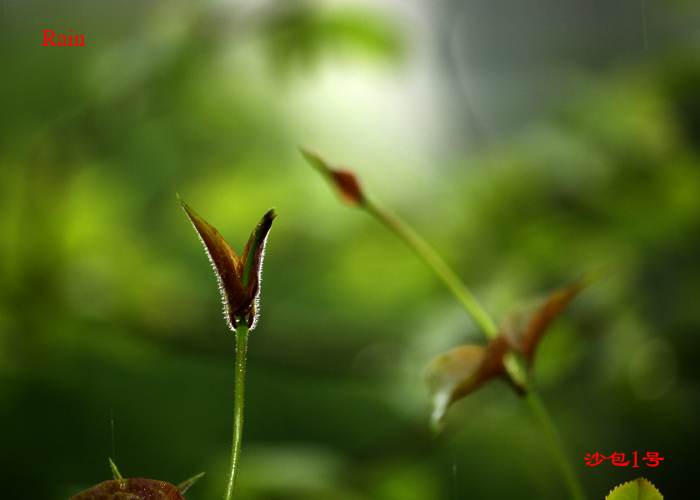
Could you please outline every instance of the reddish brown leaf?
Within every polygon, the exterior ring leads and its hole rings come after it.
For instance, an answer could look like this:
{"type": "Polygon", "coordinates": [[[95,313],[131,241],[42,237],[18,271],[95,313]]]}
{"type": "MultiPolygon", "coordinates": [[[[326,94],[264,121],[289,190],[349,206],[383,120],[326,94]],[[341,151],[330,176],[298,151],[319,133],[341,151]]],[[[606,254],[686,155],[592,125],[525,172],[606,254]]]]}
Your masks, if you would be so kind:
{"type": "Polygon", "coordinates": [[[129,479],[116,479],[103,482],[76,495],[70,500],[185,500],[178,488],[171,484],[166,482],[141,478],[133,478],[129,479]]]}
{"type": "Polygon", "coordinates": [[[353,205],[359,205],[365,203],[365,196],[356,175],[352,171],[332,167],[319,155],[304,149],[300,149],[302,154],[306,160],[322,174],[338,191],[344,200],[353,205]]]}
{"type": "Polygon", "coordinates": [[[515,308],[505,317],[501,327],[501,333],[514,350],[529,362],[531,362],[537,347],[547,329],[561,314],[568,305],[587,284],[587,281],[581,280],[567,287],[553,292],[545,299],[536,303],[515,308]]]}
{"type": "Polygon", "coordinates": [[[191,209],[181,198],[181,204],[206,248],[208,255],[213,266],[219,282],[219,286],[223,301],[226,315],[230,327],[235,331],[236,323],[235,317],[243,317],[250,309],[253,299],[248,291],[242,284],[239,272],[240,260],[236,254],[215,228],[209,224],[191,209]]]}
{"type": "Polygon", "coordinates": [[[258,299],[260,288],[264,250],[267,236],[271,228],[272,223],[276,216],[274,209],[270,209],[263,217],[252,233],[245,248],[241,258],[240,265],[241,270],[240,274],[241,280],[246,287],[250,295],[254,299],[252,312],[248,317],[248,325],[251,329],[257,319],[258,299]],[[252,257],[249,256],[252,247],[252,257]],[[247,262],[250,257],[252,262],[247,262]]]}
{"type": "Polygon", "coordinates": [[[426,379],[433,408],[433,412],[431,416],[431,426],[436,431],[440,429],[447,410],[452,403],[474,391],[490,379],[504,375],[505,371],[503,363],[503,358],[507,351],[508,345],[502,337],[497,337],[489,342],[486,346],[472,345],[459,346],[436,357],[431,363],[426,373],[426,379]]]}

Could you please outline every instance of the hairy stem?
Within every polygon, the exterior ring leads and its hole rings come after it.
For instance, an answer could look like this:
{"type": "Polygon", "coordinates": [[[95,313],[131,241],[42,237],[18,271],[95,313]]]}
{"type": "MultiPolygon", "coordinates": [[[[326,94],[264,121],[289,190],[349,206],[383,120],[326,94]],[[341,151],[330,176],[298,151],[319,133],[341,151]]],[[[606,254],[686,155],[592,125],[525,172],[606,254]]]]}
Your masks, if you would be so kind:
{"type": "MultiPolygon", "coordinates": [[[[402,219],[387,208],[380,205],[375,201],[365,199],[361,206],[369,213],[391,230],[431,268],[464,307],[488,338],[495,338],[499,332],[496,324],[464,283],[426,241],[419,235],[402,219]]],[[[532,411],[541,425],[547,445],[573,500],[586,500],[583,489],[567,459],[555,425],[536,391],[530,384],[525,384],[525,396],[532,411]]],[[[513,380],[519,381],[523,380],[522,369],[517,362],[505,363],[506,370],[513,380]]]]}
{"type": "Polygon", "coordinates": [[[241,320],[238,325],[235,332],[236,336],[236,356],[235,389],[234,416],[232,451],[229,480],[224,500],[233,500],[241,448],[243,421],[245,369],[248,333],[249,330],[245,320],[241,320]]]}

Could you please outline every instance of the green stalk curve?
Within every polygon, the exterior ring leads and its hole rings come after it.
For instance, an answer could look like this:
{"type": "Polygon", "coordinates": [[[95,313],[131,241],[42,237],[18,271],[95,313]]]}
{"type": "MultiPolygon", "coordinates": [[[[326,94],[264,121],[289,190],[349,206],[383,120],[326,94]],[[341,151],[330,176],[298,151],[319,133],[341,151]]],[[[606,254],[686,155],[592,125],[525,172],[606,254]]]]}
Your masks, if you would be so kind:
{"type": "MultiPolygon", "coordinates": [[[[490,340],[498,335],[498,327],[491,317],[481,305],[470,290],[429,244],[404,221],[396,214],[372,200],[365,199],[360,206],[394,233],[430,267],[463,306],[475,322],[490,340]]],[[[573,500],[586,500],[585,493],[566,456],[554,422],[536,391],[531,385],[527,383],[524,396],[531,410],[540,424],[550,453],[573,500]]],[[[505,368],[514,380],[522,379],[521,368],[515,363],[506,363],[505,368]]]]}
{"type": "Polygon", "coordinates": [[[488,338],[494,338],[498,332],[497,325],[479,303],[472,293],[454,272],[426,241],[398,216],[387,208],[379,205],[374,201],[367,200],[363,206],[363,208],[393,232],[410,248],[434,271],[447,287],[464,307],[479,327],[488,338]]]}

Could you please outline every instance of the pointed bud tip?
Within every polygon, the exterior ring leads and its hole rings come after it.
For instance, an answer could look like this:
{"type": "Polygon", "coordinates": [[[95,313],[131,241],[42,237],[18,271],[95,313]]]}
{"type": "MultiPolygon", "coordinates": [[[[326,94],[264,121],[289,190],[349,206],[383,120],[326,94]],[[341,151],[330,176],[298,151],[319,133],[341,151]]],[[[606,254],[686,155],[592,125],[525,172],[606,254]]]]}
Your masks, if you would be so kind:
{"type": "Polygon", "coordinates": [[[109,458],[109,461],[110,467],[112,471],[114,479],[122,479],[122,477],[117,467],[111,458],[109,458]]]}
{"type": "Polygon", "coordinates": [[[178,200],[180,204],[187,214],[189,215],[195,212],[185,203],[185,202],[180,196],[179,194],[176,194],[178,200]]]}
{"type": "Polygon", "coordinates": [[[271,221],[275,219],[277,216],[277,214],[274,207],[267,211],[263,217],[263,220],[271,221]]]}
{"type": "MultiPolygon", "coordinates": [[[[277,216],[277,214],[274,208],[272,208],[265,213],[256,227],[251,238],[253,238],[256,234],[264,239],[269,231],[271,227],[272,223],[277,216]]],[[[261,243],[260,239],[257,243],[261,243]]]]}
{"type": "Polygon", "coordinates": [[[185,481],[179,485],[177,487],[180,493],[185,493],[188,488],[190,487],[202,477],[205,475],[205,472],[202,472],[185,481]]]}

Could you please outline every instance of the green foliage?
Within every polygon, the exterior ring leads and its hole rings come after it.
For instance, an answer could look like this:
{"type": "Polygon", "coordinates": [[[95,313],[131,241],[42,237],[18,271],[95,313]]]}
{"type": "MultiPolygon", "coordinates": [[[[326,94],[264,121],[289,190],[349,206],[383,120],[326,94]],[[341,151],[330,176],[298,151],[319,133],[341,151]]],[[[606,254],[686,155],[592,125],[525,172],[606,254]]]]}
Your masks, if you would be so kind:
{"type": "Polygon", "coordinates": [[[268,43],[271,59],[280,71],[286,71],[299,65],[308,69],[316,65],[325,53],[362,54],[390,61],[398,60],[403,54],[404,45],[400,31],[389,19],[382,19],[374,12],[356,10],[352,11],[326,12],[313,8],[305,2],[296,1],[286,2],[284,7],[275,11],[264,24],[264,35],[268,43]]]}
{"type": "Polygon", "coordinates": [[[663,498],[659,491],[647,480],[644,478],[640,478],[621,485],[612,490],[605,500],[663,500],[663,498]]]}

